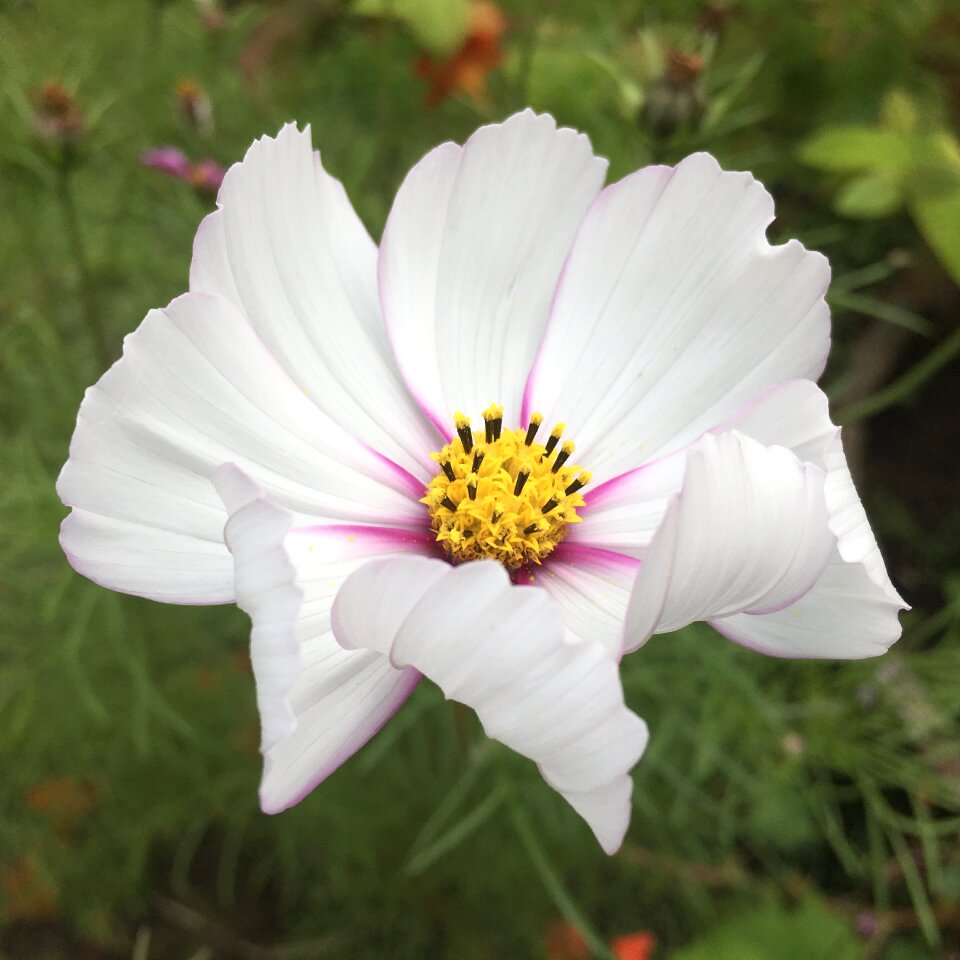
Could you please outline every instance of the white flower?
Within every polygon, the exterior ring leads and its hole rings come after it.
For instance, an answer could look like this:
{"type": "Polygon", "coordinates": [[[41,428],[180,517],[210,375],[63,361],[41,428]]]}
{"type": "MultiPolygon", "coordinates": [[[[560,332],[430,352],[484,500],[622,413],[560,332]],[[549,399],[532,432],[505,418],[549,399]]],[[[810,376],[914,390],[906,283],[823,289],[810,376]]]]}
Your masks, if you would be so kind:
{"type": "Polygon", "coordinates": [[[651,636],[702,619],[739,643],[779,656],[850,658],[880,654],[898,637],[901,602],[887,577],[816,380],[829,348],[828,263],[795,242],[772,248],[765,239],[773,201],[749,174],[723,172],[708,154],[693,155],[675,167],[648,167],[603,190],[606,162],[593,156],[587,138],[528,111],[477,131],[463,147],[444,143],[415,165],[397,195],[379,251],[302,133],[292,126],[255,143],[225,179],[217,206],[197,232],[188,293],[150,315],[126,341],[123,358],[87,393],[58,490],[71,511],[61,541],[75,569],[107,587],[170,603],[237,603],[253,618],[252,654],[263,733],[262,808],[273,813],[294,804],[373,735],[425,675],[477,712],[488,734],[536,761],[545,777],[586,819],[607,852],[619,847],[629,819],[632,766],[645,748],[646,727],[624,704],[616,661],[651,636]],[[485,418],[484,430],[470,430],[461,411],[485,418]]]}

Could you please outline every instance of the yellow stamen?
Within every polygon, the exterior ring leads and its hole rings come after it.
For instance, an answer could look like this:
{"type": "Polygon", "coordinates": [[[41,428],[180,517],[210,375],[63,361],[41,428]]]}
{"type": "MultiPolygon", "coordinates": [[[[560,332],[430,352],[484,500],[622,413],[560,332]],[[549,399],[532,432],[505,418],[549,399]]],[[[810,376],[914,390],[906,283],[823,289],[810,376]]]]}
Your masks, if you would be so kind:
{"type": "Polygon", "coordinates": [[[557,424],[544,446],[533,439],[543,419],[538,413],[531,416],[527,429],[502,429],[503,407],[494,403],[483,412],[485,432],[473,434],[468,417],[458,411],[453,418],[458,436],[433,456],[440,468],[426,489],[424,498],[438,542],[454,562],[493,557],[511,570],[541,562],[565,536],[568,524],[581,521],[576,510],[585,504],[580,490],[590,481],[590,473],[567,463],[575,447],[571,440],[562,444],[556,458],[550,457],[562,439],[564,424],[557,424]]]}

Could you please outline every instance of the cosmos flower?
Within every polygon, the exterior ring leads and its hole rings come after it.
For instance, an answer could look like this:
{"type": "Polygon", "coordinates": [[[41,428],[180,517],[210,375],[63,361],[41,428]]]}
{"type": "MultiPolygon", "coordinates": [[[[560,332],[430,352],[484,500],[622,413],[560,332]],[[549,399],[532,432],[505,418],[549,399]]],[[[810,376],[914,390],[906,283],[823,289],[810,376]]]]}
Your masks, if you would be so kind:
{"type": "Polygon", "coordinates": [[[295,804],[374,735],[425,676],[476,712],[488,734],[535,761],[545,778],[582,815],[609,853],[619,848],[630,817],[631,769],[646,744],[646,727],[624,704],[617,666],[622,653],[697,619],[738,642],[778,656],[851,658],[881,654],[896,638],[902,602],[889,582],[816,380],[829,352],[828,262],[794,242],[772,248],[765,239],[773,201],[749,173],[724,173],[708,154],[639,171],[604,189],[606,162],[594,156],[586,137],[527,111],[427,153],[401,185],[378,250],[309,142],[293,125],[256,142],[225,178],[215,211],[202,222],[195,241],[189,292],[149,315],[125,343],[123,357],[86,394],[58,490],[71,510],[60,539],[73,567],[101,585],[151,599],[182,604],[238,603],[249,615],[264,760],[260,805],[273,813],[295,804]]]}

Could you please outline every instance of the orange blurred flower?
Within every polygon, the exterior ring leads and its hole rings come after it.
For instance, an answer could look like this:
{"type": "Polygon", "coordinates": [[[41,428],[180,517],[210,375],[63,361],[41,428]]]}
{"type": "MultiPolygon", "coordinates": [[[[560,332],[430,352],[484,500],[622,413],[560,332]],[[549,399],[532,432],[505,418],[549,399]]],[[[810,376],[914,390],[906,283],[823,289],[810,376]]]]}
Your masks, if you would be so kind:
{"type": "Polygon", "coordinates": [[[57,833],[62,837],[68,836],[79,821],[89,814],[95,806],[95,787],[88,782],[78,781],[68,777],[59,777],[41,781],[25,791],[25,801],[28,807],[49,817],[57,833]]]}
{"type": "Polygon", "coordinates": [[[464,93],[480,104],[485,104],[488,98],[486,79],[488,73],[503,63],[501,41],[507,27],[507,18],[501,9],[490,0],[475,0],[471,5],[469,25],[466,37],[456,52],[445,60],[436,61],[424,56],[418,59],[415,66],[417,74],[427,81],[429,87],[426,99],[428,106],[435,106],[451,94],[464,93]]]}
{"type": "Polygon", "coordinates": [[[35,866],[27,857],[23,856],[13,864],[0,864],[0,891],[2,891],[4,908],[3,915],[9,920],[35,920],[51,918],[56,912],[56,896],[53,887],[39,876],[35,866]]]}
{"type": "Polygon", "coordinates": [[[175,86],[178,110],[183,121],[191,131],[195,131],[206,137],[211,136],[214,131],[213,110],[211,101],[204,90],[197,81],[189,78],[180,78],[175,86]]]}
{"type": "Polygon", "coordinates": [[[84,118],[72,94],[63,85],[56,81],[46,81],[30,95],[34,105],[34,123],[39,133],[45,137],[63,144],[72,143],[80,139],[84,132],[84,118]]]}

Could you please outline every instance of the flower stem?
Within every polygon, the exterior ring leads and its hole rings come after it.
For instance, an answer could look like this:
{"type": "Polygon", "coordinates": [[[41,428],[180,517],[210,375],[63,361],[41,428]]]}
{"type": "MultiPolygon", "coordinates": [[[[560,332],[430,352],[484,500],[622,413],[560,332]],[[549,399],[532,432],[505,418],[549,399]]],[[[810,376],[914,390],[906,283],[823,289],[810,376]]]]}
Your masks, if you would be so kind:
{"type": "Polygon", "coordinates": [[[906,400],[910,395],[960,353],[960,327],[935,348],[923,359],[890,385],[874,394],[848,407],[838,415],[838,422],[842,425],[850,424],[870,416],[882,410],[906,400]]]}
{"type": "Polygon", "coordinates": [[[504,772],[505,792],[508,809],[516,831],[530,861],[559,913],[582,935],[594,957],[604,960],[617,960],[601,937],[592,926],[564,886],[563,882],[550,862],[504,772]]]}
{"type": "Polygon", "coordinates": [[[112,356],[108,337],[102,321],[102,315],[97,300],[96,287],[77,211],[72,182],[73,164],[66,153],[57,167],[57,195],[63,218],[67,241],[70,247],[78,274],[84,323],[99,360],[106,366],[110,363],[112,356]]]}

